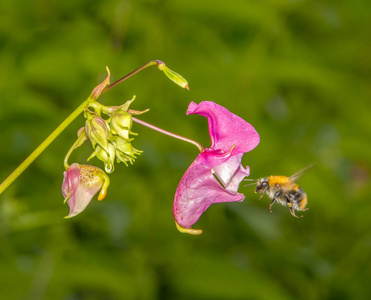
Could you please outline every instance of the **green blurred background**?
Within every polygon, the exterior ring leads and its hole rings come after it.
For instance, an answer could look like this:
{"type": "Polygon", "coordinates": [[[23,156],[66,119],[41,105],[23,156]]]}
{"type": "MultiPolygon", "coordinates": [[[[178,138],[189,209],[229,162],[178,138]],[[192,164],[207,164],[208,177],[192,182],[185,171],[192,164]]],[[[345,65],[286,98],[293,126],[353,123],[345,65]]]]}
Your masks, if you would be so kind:
{"type": "MultiPolygon", "coordinates": [[[[116,165],[107,197],[102,203],[94,200],[82,215],[65,221],[69,208],[63,205],[61,189],[64,156],[76,137],[76,131],[85,123],[81,115],[0,198],[0,299],[64,299],[69,300],[160,299],[369,299],[371,292],[371,196],[370,189],[371,155],[370,73],[371,69],[371,2],[367,0],[337,1],[282,0],[250,1],[148,0],[68,1],[46,0],[23,1],[1,0],[0,5],[0,128],[1,180],[5,178],[56,126],[89,95],[93,87],[105,78],[105,65],[110,67],[113,81],[152,59],[160,59],[189,80],[190,92],[176,86],[154,67],[144,71],[100,98],[105,105],[118,105],[137,95],[133,109],[152,109],[140,119],[199,141],[206,147],[210,144],[205,117],[185,115],[189,101],[213,100],[250,122],[260,134],[261,141],[257,148],[244,156],[243,164],[251,167],[251,179],[273,174],[290,175],[313,162],[317,163],[299,182],[309,195],[309,210],[302,219],[294,219],[286,208],[276,204],[269,214],[267,196],[260,201],[251,187],[239,187],[246,196],[245,202],[213,205],[194,227],[204,229],[202,236],[191,236],[179,233],[175,227],[171,211],[175,190],[182,175],[197,155],[196,147],[159,134],[136,124],[132,130],[139,133],[132,145],[145,151],[133,166],[116,165]]],[[[72,155],[72,161],[83,163],[93,150],[87,143],[72,155]]],[[[95,159],[91,162],[102,168],[102,163],[95,159]]]]}

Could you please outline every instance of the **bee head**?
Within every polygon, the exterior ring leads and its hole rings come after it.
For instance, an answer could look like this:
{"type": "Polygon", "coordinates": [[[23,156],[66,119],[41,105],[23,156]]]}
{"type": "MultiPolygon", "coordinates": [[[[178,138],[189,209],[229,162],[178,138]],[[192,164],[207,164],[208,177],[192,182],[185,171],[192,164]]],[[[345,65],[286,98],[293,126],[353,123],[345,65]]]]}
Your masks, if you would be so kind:
{"type": "Polygon", "coordinates": [[[256,183],[257,185],[255,191],[255,193],[258,193],[259,192],[263,194],[268,188],[268,178],[261,178],[259,179],[258,179],[256,183]]]}

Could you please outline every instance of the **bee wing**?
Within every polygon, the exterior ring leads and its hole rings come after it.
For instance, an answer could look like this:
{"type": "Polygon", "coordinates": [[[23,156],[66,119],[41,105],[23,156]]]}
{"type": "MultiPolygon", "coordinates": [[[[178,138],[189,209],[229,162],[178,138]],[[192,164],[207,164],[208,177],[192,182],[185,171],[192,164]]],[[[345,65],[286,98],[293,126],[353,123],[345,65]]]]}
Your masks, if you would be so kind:
{"type": "Polygon", "coordinates": [[[313,167],[316,163],[313,163],[309,165],[296,173],[289,177],[291,181],[295,182],[302,176],[304,172],[313,167]]]}

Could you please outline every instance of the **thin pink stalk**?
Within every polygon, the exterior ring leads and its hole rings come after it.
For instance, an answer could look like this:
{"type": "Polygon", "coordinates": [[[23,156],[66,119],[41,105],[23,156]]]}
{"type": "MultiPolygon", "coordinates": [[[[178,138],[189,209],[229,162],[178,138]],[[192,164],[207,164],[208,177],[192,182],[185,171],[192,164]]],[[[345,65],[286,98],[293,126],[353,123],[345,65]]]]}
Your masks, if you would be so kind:
{"type": "Polygon", "coordinates": [[[141,120],[134,117],[132,117],[133,121],[137,123],[147,127],[153,130],[157,131],[161,133],[180,140],[187,142],[192,144],[198,148],[200,152],[204,152],[204,148],[202,145],[195,141],[191,139],[181,136],[165,130],[153,125],[141,120]]]}

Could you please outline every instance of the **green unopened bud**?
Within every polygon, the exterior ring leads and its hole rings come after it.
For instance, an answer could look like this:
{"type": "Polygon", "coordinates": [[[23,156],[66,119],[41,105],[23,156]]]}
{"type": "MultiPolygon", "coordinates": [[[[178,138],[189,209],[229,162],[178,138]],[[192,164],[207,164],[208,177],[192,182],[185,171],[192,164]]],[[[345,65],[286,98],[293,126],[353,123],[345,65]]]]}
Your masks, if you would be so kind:
{"type": "Polygon", "coordinates": [[[108,146],[109,132],[108,125],[105,120],[100,117],[91,115],[92,114],[88,114],[85,127],[86,133],[92,144],[93,148],[97,148],[96,147],[97,144],[106,151],[108,151],[108,146]]]}
{"type": "Polygon", "coordinates": [[[168,68],[164,63],[160,63],[159,65],[158,63],[158,68],[163,71],[168,78],[181,87],[186,89],[189,90],[189,88],[188,83],[186,79],[176,72],[168,68]]]}
{"type": "Polygon", "coordinates": [[[105,151],[104,149],[99,146],[96,147],[94,151],[88,159],[88,161],[95,156],[104,163],[105,167],[105,171],[108,173],[112,173],[114,170],[114,163],[116,151],[114,144],[108,143],[108,151],[105,151]]]}
{"type": "Polygon", "coordinates": [[[128,111],[130,105],[134,100],[136,98],[132,98],[134,99],[128,101],[124,104],[118,107],[114,113],[112,115],[110,119],[110,125],[111,133],[115,135],[117,135],[123,138],[124,139],[128,140],[130,139],[129,134],[137,135],[137,134],[131,131],[132,125],[133,123],[131,114],[128,111]]]}
{"type": "Polygon", "coordinates": [[[122,138],[118,137],[116,140],[116,158],[117,162],[124,162],[127,167],[129,161],[132,165],[137,157],[136,156],[141,154],[143,152],[141,151],[136,149],[131,145],[130,141],[128,141],[122,138]]]}

